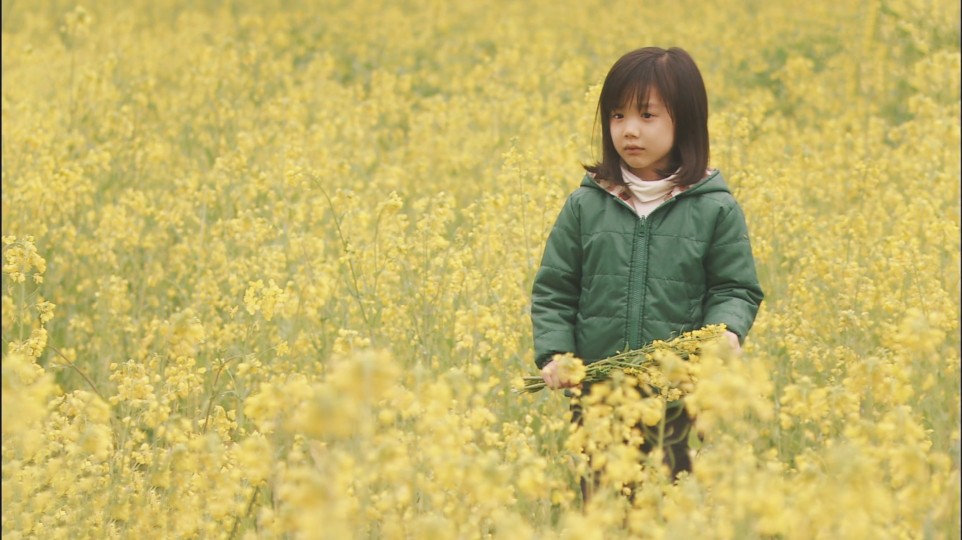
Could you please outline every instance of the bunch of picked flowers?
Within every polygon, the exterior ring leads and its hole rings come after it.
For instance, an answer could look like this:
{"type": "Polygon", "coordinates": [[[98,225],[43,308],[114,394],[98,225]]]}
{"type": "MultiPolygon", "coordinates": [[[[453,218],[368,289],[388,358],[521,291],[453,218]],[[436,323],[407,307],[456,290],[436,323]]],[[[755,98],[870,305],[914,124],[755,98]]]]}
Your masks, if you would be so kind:
{"type": "MultiPolygon", "coordinates": [[[[692,389],[697,375],[697,361],[707,345],[720,341],[726,331],[726,325],[720,324],[707,326],[680,335],[666,341],[656,340],[638,349],[627,351],[584,365],[581,360],[569,353],[555,355],[553,359],[558,361],[558,368],[561,378],[574,384],[599,382],[610,379],[614,371],[619,371],[636,378],[640,384],[661,395],[669,401],[674,401],[692,389]]],[[[535,393],[547,386],[540,375],[523,377],[523,386],[517,389],[517,393],[535,393]]]]}

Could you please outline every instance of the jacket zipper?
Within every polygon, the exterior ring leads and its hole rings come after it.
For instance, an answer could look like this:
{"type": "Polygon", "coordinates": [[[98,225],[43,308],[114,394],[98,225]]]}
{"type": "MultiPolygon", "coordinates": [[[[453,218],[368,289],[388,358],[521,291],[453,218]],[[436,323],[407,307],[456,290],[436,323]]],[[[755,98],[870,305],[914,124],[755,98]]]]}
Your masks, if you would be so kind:
{"type": "MultiPolygon", "coordinates": [[[[619,197],[609,194],[637,218],[633,239],[631,267],[629,273],[629,298],[628,313],[626,319],[626,339],[625,350],[633,350],[641,347],[643,321],[645,315],[642,309],[646,298],[647,264],[649,243],[648,224],[649,218],[662,209],[674,203],[678,197],[688,194],[687,190],[677,195],[674,195],[657,207],[647,216],[638,216],[633,207],[619,197]],[[640,279],[637,272],[642,272],[640,279]],[[637,321],[632,324],[633,319],[637,321]]],[[[602,191],[608,192],[599,186],[602,191]]]]}
{"type": "Polygon", "coordinates": [[[641,347],[641,331],[644,314],[643,310],[646,293],[647,269],[648,233],[647,229],[648,221],[645,216],[639,216],[633,237],[633,244],[629,290],[628,320],[627,347],[628,351],[641,347]]]}
{"type": "Polygon", "coordinates": [[[650,226],[650,217],[663,208],[675,202],[676,197],[671,197],[652,211],[648,216],[638,216],[633,237],[632,265],[629,277],[629,301],[627,322],[628,326],[626,350],[633,350],[643,346],[642,339],[643,322],[645,317],[644,306],[646,301],[647,287],[647,272],[649,252],[650,226]]]}

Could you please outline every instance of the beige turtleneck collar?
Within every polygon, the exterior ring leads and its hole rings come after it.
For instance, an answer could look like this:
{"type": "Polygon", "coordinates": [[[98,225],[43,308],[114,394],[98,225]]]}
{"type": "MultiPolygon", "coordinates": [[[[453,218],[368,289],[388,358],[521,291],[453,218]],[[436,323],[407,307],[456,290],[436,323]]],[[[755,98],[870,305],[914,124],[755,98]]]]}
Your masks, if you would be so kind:
{"type": "Polygon", "coordinates": [[[663,179],[651,181],[643,180],[622,165],[621,170],[623,179],[626,185],[639,202],[644,203],[660,202],[670,197],[672,192],[677,185],[674,180],[675,174],[663,179]]]}

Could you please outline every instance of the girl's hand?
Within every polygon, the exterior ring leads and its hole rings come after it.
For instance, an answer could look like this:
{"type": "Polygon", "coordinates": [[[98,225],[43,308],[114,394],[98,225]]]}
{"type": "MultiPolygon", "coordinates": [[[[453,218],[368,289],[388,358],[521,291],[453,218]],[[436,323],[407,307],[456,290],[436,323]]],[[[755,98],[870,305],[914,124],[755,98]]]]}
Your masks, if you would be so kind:
{"type": "Polygon", "coordinates": [[[576,386],[578,383],[567,380],[563,375],[559,369],[559,359],[554,359],[542,368],[541,373],[543,380],[548,388],[554,390],[562,388],[568,388],[576,386]]]}
{"type": "Polygon", "coordinates": [[[726,331],[725,336],[736,355],[741,353],[742,349],[740,345],[738,336],[734,333],[730,331],[726,331]]]}

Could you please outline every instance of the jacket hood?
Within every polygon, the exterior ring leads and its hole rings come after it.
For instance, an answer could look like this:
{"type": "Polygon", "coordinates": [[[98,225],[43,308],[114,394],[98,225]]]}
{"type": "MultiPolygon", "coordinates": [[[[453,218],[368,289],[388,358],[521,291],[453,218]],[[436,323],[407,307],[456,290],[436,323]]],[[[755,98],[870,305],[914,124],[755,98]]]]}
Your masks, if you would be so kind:
{"type": "MultiPolygon", "coordinates": [[[[677,196],[685,196],[717,192],[731,193],[731,192],[720,171],[715,168],[706,178],[691,186],[685,191],[677,196]]],[[[585,174],[580,186],[593,188],[605,191],[605,189],[601,186],[592,178],[590,174],[585,174]]]]}

